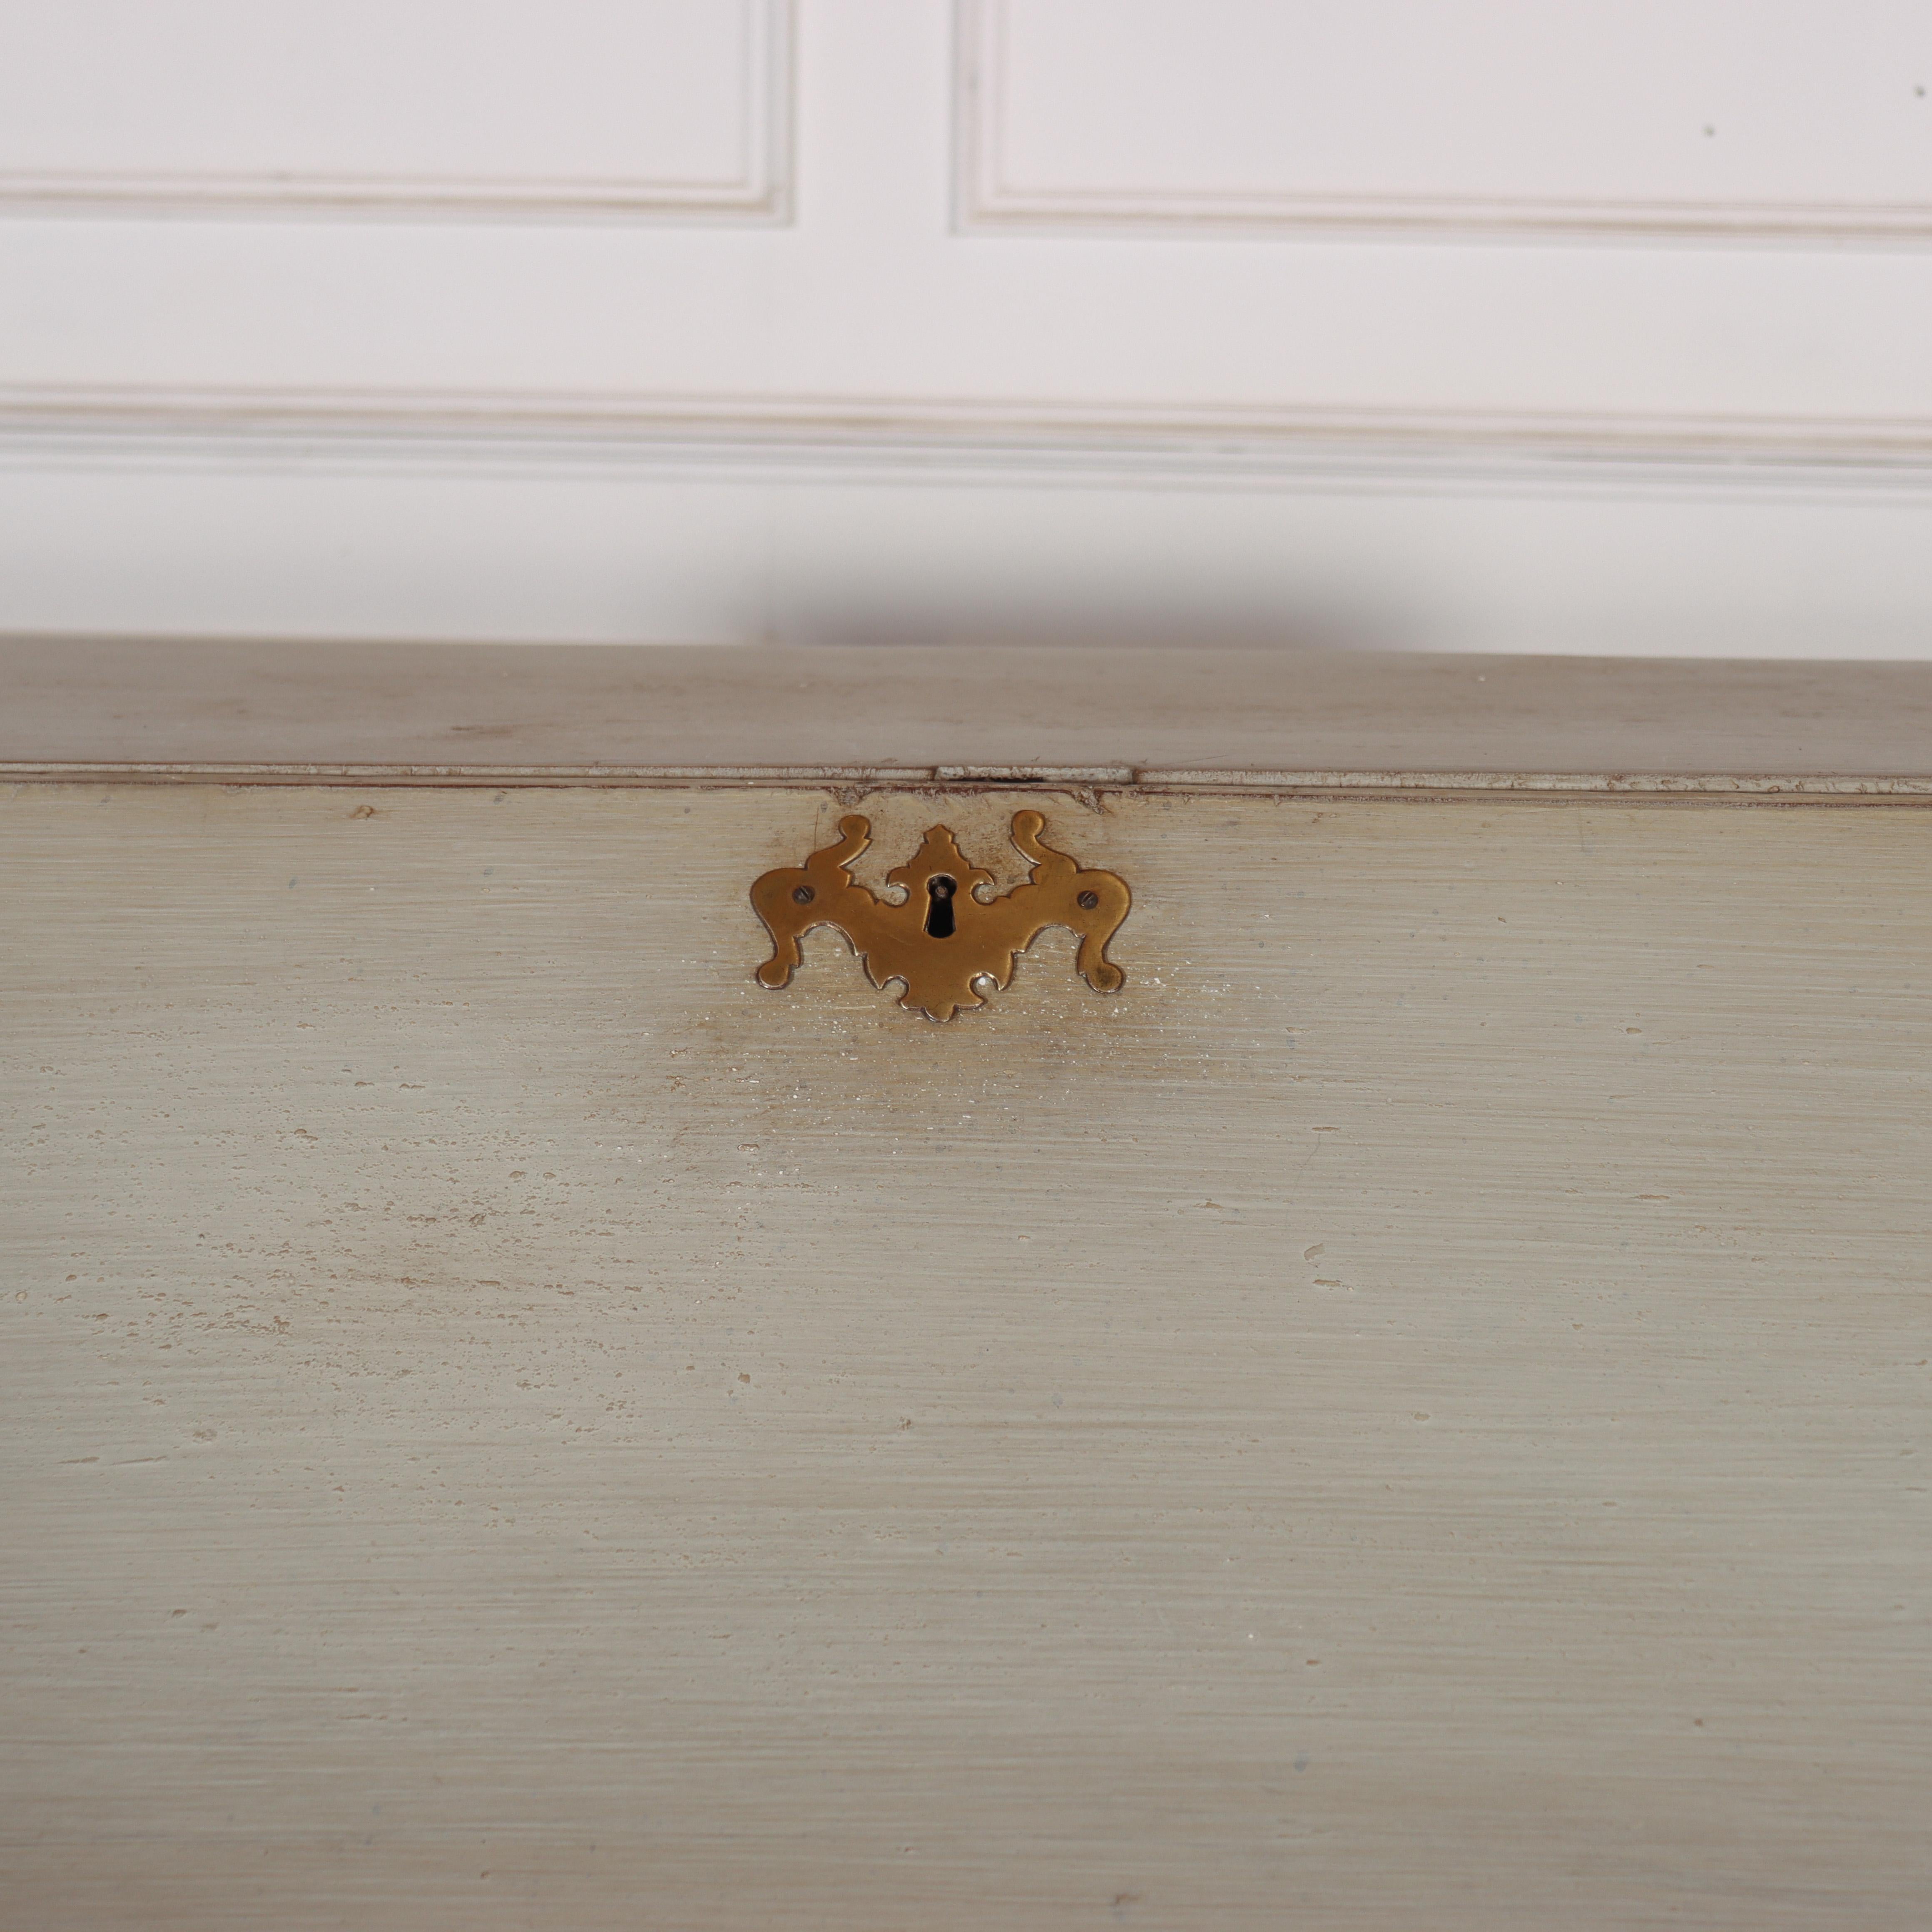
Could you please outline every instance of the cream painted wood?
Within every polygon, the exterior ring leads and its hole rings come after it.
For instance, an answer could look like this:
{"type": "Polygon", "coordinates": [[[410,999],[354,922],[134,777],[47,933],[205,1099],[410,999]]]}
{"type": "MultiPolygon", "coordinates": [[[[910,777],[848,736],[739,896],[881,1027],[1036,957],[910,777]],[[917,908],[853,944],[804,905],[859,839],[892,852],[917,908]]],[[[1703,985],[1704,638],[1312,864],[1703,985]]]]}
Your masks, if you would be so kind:
{"type": "Polygon", "coordinates": [[[1620,801],[1463,802],[901,792],[873,796],[874,881],[935,817],[1005,878],[1010,811],[1040,805],[1069,849],[1130,880],[1121,995],[1091,994],[1049,940],[987,1010],[943,1028],[902,1014],[821,934],[789,992],[759,989],[750,878],[802,854],[842,808],[824,791],[44,785],[12,788],[0,824],[8,1212],[0,1348],[5,1661],[0,1922],[10,1928],[1187,1927],[1917,1928],[1931,1903],[1926,1172],[1932,1170],[1932,880],[1921,812],[1620,801]]]}
{"type": "Polygon", "coordinates": [[[1932,668],[1916,665],[1438,656],[1182,648],[898,652],[874,649],[467,647],[129,640],[0,638],[0,776],[388,779],[427,782],[674,782],[691,779],[1066,777],[1096,784],[1248,788],[1724,791],[1742,795],[1899,797],[1932,792],[1932,668]]]}

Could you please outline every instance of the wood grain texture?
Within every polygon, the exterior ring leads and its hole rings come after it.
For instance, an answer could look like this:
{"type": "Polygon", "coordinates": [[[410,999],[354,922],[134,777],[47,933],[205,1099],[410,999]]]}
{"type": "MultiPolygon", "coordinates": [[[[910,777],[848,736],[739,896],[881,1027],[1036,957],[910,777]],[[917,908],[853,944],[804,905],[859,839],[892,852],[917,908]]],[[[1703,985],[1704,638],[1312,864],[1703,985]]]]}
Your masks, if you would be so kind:
{"type": "Polygon", "coordinates": [[[874,796],[874,886],[936,816],[997,871],[1018,803],[1134,890],[1117,997],[1090,993],[1051,934],[985,1011],[937,1027],[902,1013],[822,934],[788,991],[761,990],[749,880],[820,842],[841,807],[821,792],[34,787],[3,800],[4,1236],[0,1924],[22,1928],[1193,1927],[1917,1928],[1932,1904],[1928,1438],[1932,882],[1919,812],[1226,800],[874,796]]]}
{"type": "Polygon", "coordinates": [[[0,777],[80,765],[257,781],[356,775],[355,766],[440,780],[466,774],[506,782],[710,772],[746,776],[850,772],[969,776],[1048,772],[1120,784],[1138,773],[1160,783],[1388,788],[1431,775],[1434,784],[1511,786],[1554,776],[1570,788],[1652,788],[1718,778],[1932,787],[1932,664],[1370,654],[1250,650],[893,649],[263,644],[20,638],[0,641],[0,777]]]}

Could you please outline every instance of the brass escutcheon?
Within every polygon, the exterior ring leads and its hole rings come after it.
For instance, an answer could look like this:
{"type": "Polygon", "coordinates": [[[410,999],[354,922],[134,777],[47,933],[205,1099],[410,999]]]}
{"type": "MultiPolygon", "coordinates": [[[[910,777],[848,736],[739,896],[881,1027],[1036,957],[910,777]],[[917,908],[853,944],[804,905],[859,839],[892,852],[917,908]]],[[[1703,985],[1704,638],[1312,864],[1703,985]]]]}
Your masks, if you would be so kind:
{"type": "Polygon", "coordinates": [[[759,982],[773,989],[786,987],[802,959],[799,938],[815,926],[832,926],[843,933],[876,988],[898,979],[905,987],[899,1004],[940,1022],[985,1003],[975,984],[985,980],[1002,989],[1010,982],[1016,958],[1047,926],[1066,926],[1080,936],[1076,968],[1094,991],[1112,994],[1124,983],[1124,970],[1106,957],[1106,946],[1129,912],[1132,898],[1126,883],[1112,871],[1090,870],[1041,842],[1046,820],[1037,811],[1021,810],[1011,820],[1011,842],[1032,866],[1029,880],[1004,894],[989,897],[992,874],[968,862],[948,827],[932,826],[911,862],[887,873],[887,883],[904,889],[902,902],[884,901],[853,881],[848,867],[870,844],[870,820],[855,813],[839,820],[840,842],[813,852],[802,866],[775,868],[755,880],[750,898],[773,940],[772,956],[757,968],[759,982]]]}

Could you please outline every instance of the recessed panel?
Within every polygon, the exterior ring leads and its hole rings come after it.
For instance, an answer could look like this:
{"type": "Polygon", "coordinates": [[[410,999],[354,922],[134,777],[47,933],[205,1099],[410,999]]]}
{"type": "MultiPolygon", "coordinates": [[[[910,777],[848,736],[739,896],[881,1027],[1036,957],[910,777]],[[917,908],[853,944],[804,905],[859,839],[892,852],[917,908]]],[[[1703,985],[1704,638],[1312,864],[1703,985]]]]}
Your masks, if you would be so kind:
{"type": "Polygon", "coordinates": [[[392,207],[508,211],[772,214],[782,157],[782,5],[776,0],[488,0],[488,4],[384,5],[374,0],[188,0],[162,8],[132,0],[36,0],[8,10],[0,35],[0,198],[70,206],[92,202],[317,207],[350,212],[392,207]]]}
{"type": "Polygon", "coordinates": [[[970,16],[964,56],[976,86],[965,190],[969,219],[1534,230],[1924,236],[1932,228],[1932,14],[1896,0],[1850,0],[1829,9],[1795,0],[1596,0],[1552,7],[1538,0],[981,0],[970,16]]]}

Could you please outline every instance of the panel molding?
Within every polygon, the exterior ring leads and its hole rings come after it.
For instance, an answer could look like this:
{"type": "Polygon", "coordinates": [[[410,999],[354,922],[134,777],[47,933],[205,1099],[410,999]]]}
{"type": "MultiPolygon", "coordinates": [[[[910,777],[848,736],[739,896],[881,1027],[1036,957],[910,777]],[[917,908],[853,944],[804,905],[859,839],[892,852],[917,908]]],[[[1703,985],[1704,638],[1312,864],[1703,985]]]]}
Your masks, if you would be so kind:
{"type": "Polygon", "coordinates": [[[747,164],[741,176],[720,180],[649,176],[542,176],[0,170],[0,215],[254,217],[273,218],[602,220],[782,225],[790,221],[793,207],[795,0],[741,0],[747,16],[747,64],[742,79],[747,164]]]}
{"type": "Polygon", "coordinates": [[[1102,232],[1126,235],[1531,240],[1760,244],[1820,242],[1914,246],[1932,242],[1932,201],[1868,202],[1584,199],[1223,191],[1166,191],[1141,188],[1096,190],[1020,188],[1006,179],[1002,158],[1006,104],[1005,25],[1010,0],[956,0],[953,82],[955,226],[961,232],[1102,232]]]}
{"type": "Polygon", "coordinates": [[[1932,418],[1057,403],[964,398],[205,388],[86,385],[0,388],[0,458],[35,462],[250,460],[389,465],[418,461],[532,469],[605,461],[738,470],[972,474],[1164,486],[1265,485],[1308,477],[1375,485],[1430,482],[1558,484],[1585,488],[1782,487],[1824,490],[1932,487],[1932,418]]]}

